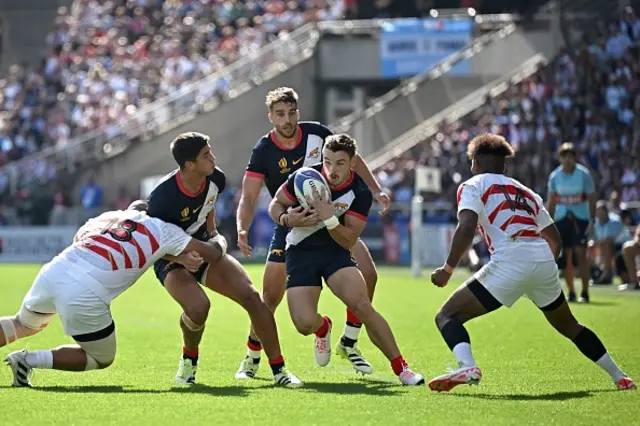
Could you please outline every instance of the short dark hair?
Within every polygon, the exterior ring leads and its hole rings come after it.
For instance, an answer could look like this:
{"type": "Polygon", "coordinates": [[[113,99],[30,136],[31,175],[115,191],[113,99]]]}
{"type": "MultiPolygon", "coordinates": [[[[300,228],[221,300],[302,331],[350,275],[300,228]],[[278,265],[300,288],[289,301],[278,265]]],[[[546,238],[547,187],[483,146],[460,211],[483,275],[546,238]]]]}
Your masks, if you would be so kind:
{"type": "Polygon", "coordinates": [[[133,210],[146,212],[148,209],[148,202],[145,200],[134,200],[127,208],[127,210],[133,210]]]}
{"type": "Polygon", "coordinates": [[[208,144],[210,139],[209,136],[196,132],[186,132],[179,135],[171,142],[170,147],[171,152],[174,159],[180,168],[183,169],[188,161],[195,161],[201,150],[208,144]]]}
{"type": "Polygon", "coordinates": [[[569,153],[574,155],[574,157],[577,157],[577,152],[573,143],[569,142],[565,142],[558,147],[557,155],[562,156],[569,153]]]}
{"type": "Polygon", "coordinates": [[[503,158],[510,158],[515,156],[515,152],[507,140],[502,136],[489,133],[477,136],[468,144],[467,155],[470,160],[473,160],[477,155],[486,156],[491,156],[503,158]]]}
{"type": "Polygon", "coordinates": [[[294,89],[287,87],[279,87],[275,89],[268,92],[265,102],[267,107],[271,111],[274,105],[281,102],[293,105],[297,108],[298,100],[299,99],[298,95],[294,89]]]}
{"type": "Polygon", "coordinates": [[[346,134],[336,134],[328,136],[325,140],[324,146],[331,151],[334,152],[344,151],[348,154],[349,158],[353,158],[357,151],[357,143],[355,139],[350,136],[346,134]]]}

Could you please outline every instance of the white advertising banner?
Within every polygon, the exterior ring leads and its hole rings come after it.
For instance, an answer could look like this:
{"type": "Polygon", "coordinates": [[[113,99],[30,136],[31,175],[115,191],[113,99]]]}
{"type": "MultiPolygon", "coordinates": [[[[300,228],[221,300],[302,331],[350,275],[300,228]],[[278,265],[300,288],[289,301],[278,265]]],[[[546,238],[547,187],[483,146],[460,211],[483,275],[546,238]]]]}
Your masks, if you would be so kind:
{"type": "Polygon", "coordinates": [[[78,228],[73,226],[65,226],[63,227],[10,227],[4,228],[0,227],[0,263],[46,263],[52,259],[72,243],[74,235],[78,228]]]}

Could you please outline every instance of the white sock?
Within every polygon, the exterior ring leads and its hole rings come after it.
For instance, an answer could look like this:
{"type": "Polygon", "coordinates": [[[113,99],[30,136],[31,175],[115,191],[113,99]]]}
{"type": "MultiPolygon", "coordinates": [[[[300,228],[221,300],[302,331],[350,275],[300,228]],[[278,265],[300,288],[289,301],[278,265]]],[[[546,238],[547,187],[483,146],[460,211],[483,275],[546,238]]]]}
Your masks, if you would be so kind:
{"type": "Polygon", "coordinates": [[[261,351],[256,351],[248,348],[247,351],[247,356],[251,357],[253,359],[259,359],[261,356],[261,351]]]}
{"type": "Polygon", "coordinates": [[[28,352],[25,358],[27,364],[32,368],[49,369],[53,369],[53,354],[51,350],[40,350],[38,351],[28,352]]]}
{"type": "Polygon", "coordinates": [[[476,366],[476,363],[473,357],[470,344],[465,342],[463,342],[456,345],[453,349],[453,353],[460,367],[469,367],[476,366]]]}
{"type": "Polygon", "coordinates": [[[356,327],[345,324],[345,326],[343,336],[349,339],[355,340],[357,341],[359,337],[359,335],[362,329],[362,325],[361,327],[356,327]]]}
{"type": "Polygon", "coordinates": [[[610,356],[608,352],[607,352],[595,363],[603,369],[610,375],[614,382],[618,382],[621,379],[626,377],[625,373],[623,373],[610,356]]]}

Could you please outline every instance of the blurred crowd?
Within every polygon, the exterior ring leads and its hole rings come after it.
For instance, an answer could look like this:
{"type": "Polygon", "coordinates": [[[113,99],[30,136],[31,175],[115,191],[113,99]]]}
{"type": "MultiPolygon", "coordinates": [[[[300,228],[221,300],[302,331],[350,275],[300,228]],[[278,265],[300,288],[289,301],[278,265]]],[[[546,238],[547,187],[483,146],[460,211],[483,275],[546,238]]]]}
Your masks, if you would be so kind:
{"type": "Polygon", "coordinates": [[[640,117],[640,47],[640,21],[630,9],[621,21],[599,26],[593,34],[585,37],[580,47],[574,52],[563,52],[550,64],[522,83],[513,86],[500,96],[487,100],[483,106],[456,122],[449,124],[443,123],[438,133],[379,170],[376,175],[393,193],[394,199],[399,202],[408,201],[413,194],[414,166],[420,164],[441,169],[443,189],[441,194],[425,194],[428,201],[455,203],[455,194],[458,183],[470,177],[469,163],[465,156],[467,144],[474,136],[488,132],[502,134],[513,144],[518,154],[510,166],[509,173],[544,196],[547,192],[547,180],[550,173],[557,165],[556,149],[563,141],[573,141],[580,151],[579,162],[590,169],[596,181],[599,198],[610,199],[615,211],[632,202],[640,201],[640,117]]]}
{"type": "MultiPolygon", "coordinates": [[[[109,136],[118,136],[122,123],[139,108],[210,74],[255,51],[267,43],[309,21],[338,19],[345,14],[344,0],[300,0],[294,1],[272,0],[75,0],[69,8],[60,7],[53,32],[48,37],[48,52],[39,65],[15,64],[0,81],[0,165],[53,145],[65,145],[71,138],[95,129],[104,129],[109,136]]],[[[215,89],[219,95],[226,91],[226,81],[220,80],[215,89]]]]}

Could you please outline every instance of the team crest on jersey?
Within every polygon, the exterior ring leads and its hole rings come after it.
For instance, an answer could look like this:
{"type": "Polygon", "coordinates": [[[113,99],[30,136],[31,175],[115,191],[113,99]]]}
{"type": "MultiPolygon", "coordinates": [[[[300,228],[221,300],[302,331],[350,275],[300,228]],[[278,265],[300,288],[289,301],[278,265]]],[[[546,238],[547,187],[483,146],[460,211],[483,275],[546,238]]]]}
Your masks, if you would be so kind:
{"type": "Polygon", "coordinates": [[[280,173],[282,174],[286,174],[290,173],[291,169],[292,168],[288,167],[288,163],[287,159],[283,157],[279,160],[278,164],[280,168],[280,173]]]}
{"type": "Polygon", "coordinates": [[[308,158],[315,158],[319,156],[320,154],[320,149],[317,147],[316,147],[309,153],[308,158]]]}
{"type": "Polygon", "coordinates": [[[189,214],[190,212],[189,207],[185,207],[181,212],[181,221],[186,221],[190,219],[189,214]]]}
{"type": "Polygon", "coordinates": [[[334,210],[338,215],[340,215],[344,213],[348,210],[349,206],[347,203],[341,202],[333,202],[334,210]]]}

